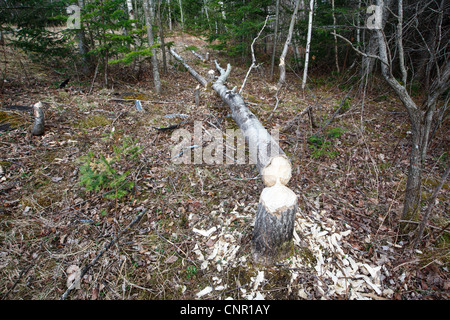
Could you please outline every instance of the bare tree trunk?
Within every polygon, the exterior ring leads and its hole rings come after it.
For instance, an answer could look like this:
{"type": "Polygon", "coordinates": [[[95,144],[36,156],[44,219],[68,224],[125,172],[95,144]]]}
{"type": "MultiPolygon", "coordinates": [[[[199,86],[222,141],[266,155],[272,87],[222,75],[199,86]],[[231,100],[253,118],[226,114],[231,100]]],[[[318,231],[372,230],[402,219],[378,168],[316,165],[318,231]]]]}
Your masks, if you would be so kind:
{"type": "Polygon", "coordinates": [[[155,90],[157,94],[161,94],[161,84],[159,72],[158,67],[158,62],[156,52],[156,48],[154,47],[154,43],[152,27],[152,22],[150,16],[150,11],[149,9],[152,5],[152,0],[144,0],[144,7],[145,23],[146,23],[148,43],[151,48],[152,55],[151,60],[152,58],[153,79],[154,79],[155,90]]]}
{"type": "Polygon", "coordinates": [[[407,72],[405,66],[404,54],[403,43],[402,38],[403,40],[403,2],[402,0],[398,0],[398,17],[397,34],[397,38],[396,36],[399,55],[399,64],[402,75],[402,82],[404,86],[406,86],[407,80],[407,72]]]}
{"type": "Polygon", "coordinates": [[[178,0],[179,4],[180,11],[181,17],[181,27],[183,31],[184,29],[184,17],[182,4],[182,0],[178,0]]]}
{"type": "MultiPolygon", "coordinates": [[[[132,0],[128,0],[126,1],[129,17],[130,20],[135,20],[135,16],[133,6],[132,0]]],[[[132,22],[132,26],[134,30],[136,29],[136,25],[135,22],[132,22]]]]}
{"type": "MultiPolygon", "coordinates": [[[[448,60],[443,67],[440,76],[435,79],[429,91],[430,92],[422,108],[419,108],[409,95],[406,89],[406,84],[400,84],[394,77],[391,72],[390,58],[388,55],[387,45],[382,28],[376,30],[379,52],[379,57],[381,61],[381,68],[383,76],[387,82],[394,90],[402,102],[407,111],[410,120],[412,136],[411,142],[410,165],[408,171],[408,177],[406,187],[404,206],[402,216],[402,220],[417,220],[420,207],[421,175],[422,165],[427,149],[427,145],[430,123],[432,120],[437,100],[448,88],[450,84],[450,63],[448,60]]],[[[400,228],[405,232],[412,232],[410,225],[407,223],[400,228]]],[[[382,0],[377,0],[378,5],[382,5],[382,0]]],[[[397,47],[403,51],[403,45],[397,47]]],[[[403,42],[401,38],[396,41],[403,42]]],[[[405,63],[402,60],[401,64],[405,63]]]]}
{"type": "MultiPolygon", "coordinates": [[[[228,89],[225,83],[231,71],[231,64],[225,70],[216,62],[216,66],[220,73],[219,77],[212,87],[229,107],[232,113],[232,117],[241,129],[249,147],[251,160],[256,166],[266,187],[262,190],[255,220],[252,243],[253,258],[258,263],[269,265],[285,257],[291,253],[293,232],[297,205],[297,195],[286,186],[291,177],[292,171],[291,164],[287,157],[274,138],[267,131],[254,114],[249,110],[240,94],[228,89]]],[[[170,53],[186,67],[195,78],[203,85],[208,81],[186,64],[171,48],[170,53]]]]}
{"type": "Polygon", "coordinates": [[[208,0],[203,0],[204,7],[205,13],[206,16],[209,29],[211,29],[210,20],[208,10],[208,0]]]}
{"type": "Polygon", "coordinates": [[[172,31],[172,22],[171,7],[171,0],[167,0],[168,8],[168,14],[169,26],[169,30],[172,31]]]}
{"type": "MultiPolygon", "coordinates": [[[[375,60],[372,56],[376,55],[378,49],[378,45],[377,34],[373,30],[370,34],[368,45],[365,51],[367,54],[362,56],[361,75],[363,77],[367,76],[372,73],[374,68],[375,60]]],[[[384,29],[387,19],[388,14],[388,10],[391,6],[392,0],[385,0],[383,4],[379,4],[382,8],[381,12],[382,12],[381,28],[384,29]]]]}
{"type": "Polygon", "coordinates": [[[280,0],[276,0],[276,9],[275,26],[273,44],[271,62],[270,77],[271,81],[273,79],[274,67],[276,50],[278,33],[279,17],[279,4],[280,0]]]}
{"type": "Polygon", "coordinates": [[[280,71],[280,75],[278,83],[278,88],[279,88],[285,83],[286,71],[285,61],[290,43],[291,43],[293,31],[299,6],[300,0],[297,0],[296,3],[294,11],[292,15],[288,33],[287,37],[282,53],[280,57],[280,61],[279,65],[280,71]]]}
{"type": "MultiPolygon", "coordinates": [[[[338,36],[334,35],[335,49],[335,60],[337,72],[340,73],[339,63],[338,58],[337,37],[338,36]]],[[[333,22],[334,26],[333,27],[334,33],[336,33],[336,24],[335,7],[335,2],[336,1],[332,0],[332,10],[333,22]]]]}
{"type": "Polygon", "coordinates": [[[163,0],[157,0],[157,12],[158,18],[157,16],[158,21],[158,25],[160,36],[160,44],[162,52],[163,68],[164,73],[167,73],[167,68],[166,55],[165,44],[163,27],[161,17],[161,1],[163,0]]]}
{"type": "Polygon", "coordinates": [[[314,5],[314,0],[310,0],[309,16],[308,29],[307,41],[305,59],[305,63],[303,76],[302,83],[302,90],[306,89],[305,88],[307,77],[308,68],[309,60],[310,47],[312,30],[313,13],[314,5]]]}
{"type": "Polygon", "coordinates": [[[265,187],[261,194],[255,219],[252,242],[253,259],[258,263],[270,266],[278,260],[287,257],[292,251],[292,241],[297,203],[297,195],[286,186],[291,177],[291,166],[290,162],[278,144],[262,125],[256,117],[246,106],[240,94],[227,89],[224,84],[231,70],[231,66],[229,64],[226,71],[216,63],[221,75],[213,85],[213,88],[229,106],[232,112],[232,117],[241,129],[250,149],[256,149],[256,165],[262,177],[265,187]]]}
{"type": "MultiPolygon", "coordinates": [[[[80,28],[77,33],[78,42],[78,46],[79,52],[83,62],[82,71],[85,75],[88,73],[91,65],[91,62],[87,55],[86,55],[89,50],[87,43],[86,38],[85,32],[83,28],[80,28]]],[[[84,1],[82,0],[78,0],[78,4],[80,8],[80,10],[82,10],[84,6],[84,1]]]]}
{"type": "Polygon", "coordinates": [[[169,49],[170,54],[184,66],[190,73],[202,86],[206,88],[208,85],[208,81],[203,77],[199,74],[182,59],[172,48],[169,49]]]}

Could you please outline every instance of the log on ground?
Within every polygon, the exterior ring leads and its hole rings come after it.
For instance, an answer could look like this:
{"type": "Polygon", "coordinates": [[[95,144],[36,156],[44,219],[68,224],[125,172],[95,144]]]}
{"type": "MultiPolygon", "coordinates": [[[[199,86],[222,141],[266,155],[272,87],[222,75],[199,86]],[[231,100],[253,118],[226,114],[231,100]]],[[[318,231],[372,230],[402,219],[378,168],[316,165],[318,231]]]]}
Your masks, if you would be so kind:
{"type": "MultiPolygon", "coordinates": [[[[291,163],[274,138],[268,132],[253,113],[249,110],[240,94],[226,87],[225,82],[231,71],[230,63],[225,71],[216,61],[216,66],[220,73],[218,79],[213,83],[212,87],[229,107],[232,113],[232,117],[240,128],[252,153],[257,158],[253,160],[256,165],[266,187],[262,191],[255,220],[252,243],[252,254],[255,262],[266,265],[270,265],[277,261],[289,255],[291,251],[294,224],[297,207],[297,195],[286,186],[291,177],[291,163]]],[[[186,67],[193,76],[204,86],[207,81],[188,65],[171,48],[171,54],[186,67]]]]}

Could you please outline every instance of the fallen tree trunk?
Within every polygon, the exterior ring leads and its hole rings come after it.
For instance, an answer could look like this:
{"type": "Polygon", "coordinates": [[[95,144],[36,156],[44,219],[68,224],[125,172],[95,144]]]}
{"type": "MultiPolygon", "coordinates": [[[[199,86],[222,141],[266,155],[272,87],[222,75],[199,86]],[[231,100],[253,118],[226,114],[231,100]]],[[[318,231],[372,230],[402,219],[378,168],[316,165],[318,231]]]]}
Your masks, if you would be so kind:
{"type": "Polygon", "coordinates": [[[170,52],[174,58],[180,62],[190,73],[202,86],[206,87],[208,82],[207,83],[206,79],[199,74],[192,68],[187,64],[184,61],[173,49],[174,48],[170,48],[170,52]]]}
{"type": "MultiPolygon", "coordinates": [[[[266,187],[262,191],[259,201],[253,233],[252,244],[253,257],[256,262],[269,265],[287,256],[291,251],[295,217],[297,206],[297,195],[286,186],[291,177],[291,164],[287,157],[276,141],[263,126],[254,114],[249,110],[240,94],[226,87],[225,83],[231,71],[230,63],[225,71],[216,61],[216,66],[220,73],[218,79],[211,86],[229,107],[232,113],[232,117],[241,129],[250,150],[250,156],[253,155],[253,159],[248,159],[255,164],[266,187]]],[[[193,76],[203,85],[207,81],[190,67],[171,49],[171,54],[186,67],[193,76]]]]}

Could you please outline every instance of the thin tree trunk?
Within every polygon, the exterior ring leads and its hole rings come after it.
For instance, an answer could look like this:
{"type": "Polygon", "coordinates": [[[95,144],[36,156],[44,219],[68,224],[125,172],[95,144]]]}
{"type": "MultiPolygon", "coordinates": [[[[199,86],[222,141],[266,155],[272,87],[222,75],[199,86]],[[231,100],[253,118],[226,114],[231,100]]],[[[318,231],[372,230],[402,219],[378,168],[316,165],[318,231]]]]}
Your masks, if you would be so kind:
{"type": "MultiPolygon", "coordinates": [[[[135,16],[134,13],[132,0],[128,0],[126,1],[129,17],[130,20],[135,20],[135,16]]],[[[136,25],[135,22],[132,22],[132,27],[134,31],[136,29],[136,25]]]]}
{"type": "Polygon", "coordinates": [[[276,50],[278,33],[279,17],[279,4],[280,0],[276,0],[276,10],[275,27],[273,43],[272,53],[271,62],[270,77],[271,81],[273,79],[274,67],[276,50]]]}
{"type": "Polygon", "coordinates": [[[161,1],[163,0],[157,0],[157,4],[158,8],[157,12],[158,18],[158,24],[160,36],[160,43],[162,52],[163,68],[164,73],[167,73],[167,68],[166,55],[165,44],[163,27],[161,19],[161,1]]]}
{"type": "Polygon", "coordinates": [[[280,57],[280,61],[279,65],[280,71],[280,75],[278,83],[278,88],[279,88],[285,83],[286,71],[285,61],[290,43],[291,43],[293,31],[295,24],[297,14],[300,2],[300,0],[297,0],[296,3],[294,11],[292,15],[288,33],[287,37],[282,53],[280,57]]]}
{"type": "Polygon", "coordinates": [[[172,31],[172,22],[171,7],[171,0],[167,0],[168,8],[168,14],[169,30],[172,31]]]}
{"type": "Polygon", "coordinates": [[[144,7],[145,23],[146,23],[148,43],[151,48],[152,56],[151,58],[152,62],[153,78],[154,80],[155,90],[158,95],[161,91],[161,84],[159,72],[158,67],[158,62],[156,53],[156,49],[154,46],[153,33],[152,26],[152,22],[150,18],[150,12],[149,8],[150,8],[152,4],[152,0],[144,0],[144,7]]]}
{"type": "Polygon", "coordinates": [[[403,0],[398,0],[398,15],[397,36],[397,43],[399,54],[399,64],[402,75],[402,83],[406,88],[407,82],[407,72],[405,66],[404,56],[403,41],[402,42],[403,34],[403,0]]]}
{"type": "Polygon", "coordinates": [[[361,40],[360,31],[360,14],[361,4],[361,0],[358,0],[357,19],[357,25],[356,34],[357,46],[355,47],[359,48],[361,40]]]}
{"type": "MultiPolygon", "coordinates": [[[[88,56],[87,57],[87,52],[89,52],[89,48],[86,39],[86,35],[84,29],[85,28],[80,28],[77,33],[79,53],[83,62],[82,71],[85,75],[86,74],[88,73],[91,66],[91,62],[88,56]]],[[[82,10],[84,6],[84,1],[80,0],[78,2],[81,11],[82,10]]]]}
{"type": "Polygon", "coordinates": [[[178,0],[179,4],[180,11],[181,17],[181,27],[183,31],[184,29],[184,17],[182,4],[182,0],[178,0]]]}
{"type": "Polygon", "coordinates": [[[208,5],[207,0],[203,0],[205,13],[207,20],[209,30],[210,28],[211,30],[210,20],[208,10],[208,5]]]}
{"type": "Polygon", "coordinates": [[[449,162],[446,169],[444,174],[439,184],[434,191],[430,200],[429,199],[427,210],[423,218],[421,223],[420,223],[418,235],[415,241],[415,245],[413,246],[417,246],[420,241],[422,237],[425,226],[426,225],[431,212],[431,210],[433,206],[436,199],[437,195],[448,177],[450,172],[450,162],[449,162]]]}
{"type": "Polygon", "coordinates": [[[307,42],[306,46],[305,63],[303,76],[302,83],[302,90],[304,90],[306,84],[307,76],[309,61],[310,45],[311,41],[312,29],[313,14],[314,4],[314,0],[310,0],[309,16],[308,29],[307,42]]]}
{"type": "MultiPolygon", "coordinates": [[[[292,176],[292,168],[290,162],[276,140],[264,127],[253,113],[249,110],[240,94],[228,89],[225,83],[231,71],[230,63],[225,71],[216,61],[216,66],[220,73],[219,77],[212,87],[229,107],[232,113],[231,117],[235,120],[247,142],[250,150],[250,161],[256,165],[265,186],[261,194],[255,219],[252,242],[252,252],[255,262],[267,265],[271,265],[278,260],[284,258],[291,253],[293,233],[297,203],[297,195],[286,186],[292,176]]],[[[186,64],[171,48],[170,53],[186,67],[195,78],[203,85],[208,81],[186,64]]]]}
{"type": "MultiPolygon", "coordinates": [[[[340,73],[339,63],[338,58],[337,37],[338,36],[334,35],[335,49],[335,60],[337,72],[340,73]]],[[[335,6],[335,2],[336,1],[332,0],[332,8],[333,26],[334,33],[336,33],[336,25],[335,6]]]]}
{"type": "MultiPolygon", "coordinates": [[[[369,42],[366,51],[366,55],[362,55],[361,77],[367,76],[372,73],[375,63],[375,59],[370,56],[375,56],[378,49],[378,43],[377,34],[374,30],[370,34],[369,42]]],[[[387,19],[388,14],[388,10],[391,6],[392,0],[384,0],[384,3],[377,3],[382,8],[381,13],[382,11],[381,29],[384,29],[387,19]]]]}

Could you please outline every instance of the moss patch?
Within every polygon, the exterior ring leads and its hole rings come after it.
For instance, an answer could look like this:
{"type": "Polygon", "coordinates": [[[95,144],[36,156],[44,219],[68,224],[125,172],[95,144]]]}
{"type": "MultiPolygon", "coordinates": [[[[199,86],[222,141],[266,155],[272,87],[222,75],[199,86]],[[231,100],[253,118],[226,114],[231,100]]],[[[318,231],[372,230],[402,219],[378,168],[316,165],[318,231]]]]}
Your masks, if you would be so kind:
{"type": "Polygon", "coordinates": [[[100,115],[89,115],[86,119],[82,120],[79,124],[80,127],[85,129],[89,128],[105,126],[112,124],[112,120],[105,117],[106,116],[100,115]]]}

